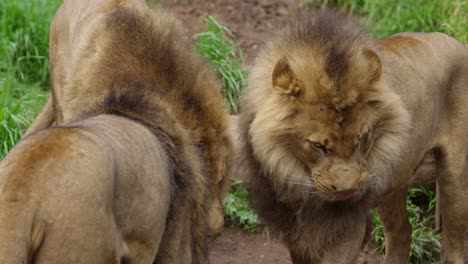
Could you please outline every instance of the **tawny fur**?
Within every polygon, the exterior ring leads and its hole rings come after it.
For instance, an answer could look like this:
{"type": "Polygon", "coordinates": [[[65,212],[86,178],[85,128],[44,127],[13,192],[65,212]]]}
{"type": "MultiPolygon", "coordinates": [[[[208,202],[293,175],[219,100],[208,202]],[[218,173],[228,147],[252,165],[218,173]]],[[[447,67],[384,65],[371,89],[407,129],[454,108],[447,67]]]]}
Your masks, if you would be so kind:
{"type": "Polygon", "coordinates": [[[110,115],[102,115],[64,126],[51,128],[35,133],[19,142],[0,163],[0,259],[5,263],[130,263],[152,263],[160,247],[167,224],[166,220],[170,210],[173,177],[172,173],[173,167],[167,152],[167,144],[172,144],[163,138],[155,136],[148,128],[129,119],[110,115]]]}
{"type": "Polygon", "coordinates": [[[468,112],[464,106],[468,100],[468,50],[463,44],[448,36],[438,33],[403,33],[380,40],[372,40],[354,20],[332,12],[324,12],[301,18],[292,23],[266,44],[253,65],[248,86],[241,102],[240,135],[243,146],[241,164],[246,168],[253,186],[252,195],[261,215],[268,224],[282,232],[295,263],[352,263],[356,258],[364,235],[365,219],[371,209],[377,205],[384,224],[387,243],[386,263],[407,263],[410,239],[405,200],[407,189],[414,179],[414,171],[428,152],[437,152],[437,167],[442,193],[444,232],[443,260],[463,263],[463,237],[455,233],[463,234],[468,207],[460,204],[467,196],[459,184],[465,182],[468,112]]]}
{"type": "Polygon", "coordinates": [[[146,5],[145,1],[101,0],[70,1],[66,0],[58,10],[51,24],[50,43],[50,66],[52,87],[51,96],[27,134],[47,127],[54,123],[59,125],[106,113],[124,116],[145,125],[160,139],[167,141],[166,150],[172,165],[171,174],[173,178],[170,208],[165,231],[156,259],[156,263],[207,263],[206,235],[219,232],[223,225],[223,216],[220,200],[226,181],[224,176],[229,172],[232,149],[227,123],[227,115],[217,79],[209,66],[194,55],[188,36],[173,16],[162,13],[155,13],[146,5]]]}
{"type": "Polygon", "coordinates": [[[200,145],[204,160],[208,160],[205,172],[211,176],[210,193],[212,197],[210,213],[210,228],[212,233],[219,233],[224,223],[220,201],[228,181],[223,178],[230,168],[227,160],[232,151],[231,143],[227,131],[226,113],[218,81],[212,69],[195,56],[187,34],[176,19],[167,14],[152,12],[144,1],[108,0],[98,1],[65,1],[60,8],[52,21],[50,39],[50,66],[52,86],[51,96],[41,112],[26,134],[45,128],[53,123],[62,124],[92,115],[96,108],[112,91],[116,94],[132,93],[132,96],[149,96],[148,101],[164,100],[168,107],[167,111],[190,132],[194,143],[200,145]]]}

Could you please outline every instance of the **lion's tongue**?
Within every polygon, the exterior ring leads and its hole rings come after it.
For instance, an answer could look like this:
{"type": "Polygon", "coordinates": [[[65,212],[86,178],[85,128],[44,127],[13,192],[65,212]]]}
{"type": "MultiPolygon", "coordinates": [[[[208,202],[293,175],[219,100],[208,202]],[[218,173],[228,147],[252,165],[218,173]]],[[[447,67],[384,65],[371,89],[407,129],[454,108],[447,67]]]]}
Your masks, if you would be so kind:
{"type": "Polygon", "coordinates": [[[359,191],[350,191],[348,192],[338,192],[333,195],[331,200],[333,201],[346,200],[354,198],[359,196],[359,191]]]}

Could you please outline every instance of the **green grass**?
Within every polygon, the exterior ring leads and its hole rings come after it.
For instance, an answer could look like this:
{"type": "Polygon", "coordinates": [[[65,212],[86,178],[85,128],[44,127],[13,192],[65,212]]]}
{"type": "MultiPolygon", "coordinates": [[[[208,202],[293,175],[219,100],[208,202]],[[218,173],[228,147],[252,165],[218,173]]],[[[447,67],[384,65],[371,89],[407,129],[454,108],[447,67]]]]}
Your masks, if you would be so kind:
{"type": "Polygon", "coordinates": [[[154,11],[162,10],[161,9],[161,4],[158,2],[156,2],[152,0],[146,0],[147,3],[150,8],[154,11]]]}
{"type": "Polygon", "coordinates": [[[464,42],[468,42],[468,1],[464,0],[448,0],[444,1],[434,0],[402,0],[386,1],[364,0],[324,0],[318,1],[304,0],[307,2],[317,2],[324,7],[326,6],[335,5],[342,9],[364,17],[364,21],[368,24],[371,29],[374,36],[379,38],[388,36],[395,33],[407,31],[412,32],[443,32],[455,37],[464,42]]]}
{"type": "Polygon", "coordinates": [[[37,83],[42,86],[48,86],[48,47],[49,25],[54,13],[61,1],[55,0],[18,0],[14,1],[0,0],[0,72],[5,73],[11,68],[15,69],[11,73],[20,81],[27,83],[37,83]]]}
{"type": "Polygon", "coordinates": [[[15,79],[4,76],[0,76],[0,151],[0,161],[20,138],[41,108],[47,97],[47,93],[39,85],[27,85],[19,82],[15,79]]]}
{"type": "Polygon", "coordinates": [[[61,1],[55,0],[22,0],[14,1],[0,0],[0,129],[0,159],[2,159],[12,146],[17,142],[36,115],[45,101],[49,84],[48,69],[48,45],[49,25],[52,18],[61,1]]]}
{"type": "Polygon", "coordinates": [[[223,206],[225,214],[225,218],[227,222],[236,225],[238,225],[251,232],[256,231],[261,227],[261,224],[258,216],[251,204],[248,198],[249,194],[247,189],[245,185],[242,181],[234,181],[230,189],[229,193],[226,197],[223,202],[223,206]]]}
{"type": "Polygon", "coordinates": [[[207,28],[204,32],[196,34],[197,42],[195,46],[196,52],[213,64],[223,83],[223,93],[233,113],[238,113],[238,99],[242,91],[246,84],[246,71],[242,69],[243,59],[242,53],[239,47],[232,40],[233,36],[229,29],[217,22],[215,18],[209,15],[204,21],[207,28]]]}

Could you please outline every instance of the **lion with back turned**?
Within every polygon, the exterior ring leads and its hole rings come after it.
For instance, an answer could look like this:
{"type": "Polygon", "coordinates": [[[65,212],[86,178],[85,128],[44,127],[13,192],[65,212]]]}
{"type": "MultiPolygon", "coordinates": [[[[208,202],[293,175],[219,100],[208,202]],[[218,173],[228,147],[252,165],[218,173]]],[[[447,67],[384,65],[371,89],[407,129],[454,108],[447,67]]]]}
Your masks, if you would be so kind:
{"type": "MultiPolygon", "coordinates": [[[[166,141],[163,137],[154,135],[151,130],[136,121],[116,115],[104,114],[37,132],[20,141],[0,163],[0,250],[0,259],[5,263],[152,263],[157,254],[164,255],[167,241],[162,241],[166,229],[171,226],[169,212],[172,202],[171,195],[173,171],[173,165],[169,158],[166,141]]],[[[188,263],[187,253],[178,254],[181,263],[188,263]]]]}
{"type": "Polygon", "coordinates": [[[282,233],[294,263],[354,263],[364,237],[366,218],[372,208],[376,206],[383,223],[386,242],[386,263],[407,263],[411,240],[411,227],[406,216],[406,201],[407,189],[414,179],[416,169],[427,153],[434,153],[440,191],[443,228],[442,260],[452,263],[463,263],[463,237],[468,215],[468,207],[462,203],[468,196],[462,187],[468,170],[466,158],[467,148],[468,111],[465,106],[468,100],[468,49],[459,41],[440,33],[403,33],[375,41],[352,19],[330,11],[297,19],[266,43],[253,65],[248,86],[241,101],[240,134],[243,149],[241,161],[252,184],[252,198],[264,221],[282,233]]]}

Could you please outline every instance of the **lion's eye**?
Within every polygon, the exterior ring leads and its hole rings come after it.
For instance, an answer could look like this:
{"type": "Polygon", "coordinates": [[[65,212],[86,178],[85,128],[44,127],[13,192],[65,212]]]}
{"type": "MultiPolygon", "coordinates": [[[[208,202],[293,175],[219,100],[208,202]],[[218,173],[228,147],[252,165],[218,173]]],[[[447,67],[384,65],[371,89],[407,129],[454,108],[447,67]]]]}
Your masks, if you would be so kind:
{"type": "Polygon", "coordinates": [[[368,132],[367,132],[360,138],[360,142],[362,143],[366,143],[368,139],[368,132]]]}
{"type": "Polygon", "coordinates": [[[327,149],[326,146],[320,143],[316,142],[310,142],[310,143],[314,148],[319,149],[323,151],[323,153],[327,153],[327,149]]]}
{"type": "Polygon", "coordinates": [[[356,142],[356,147],[357,147],[363,144],[366,144],[368,140],[368,135],[369,133],[367,132],[364,134],[359,138],[357,144],[356,142]]]}

